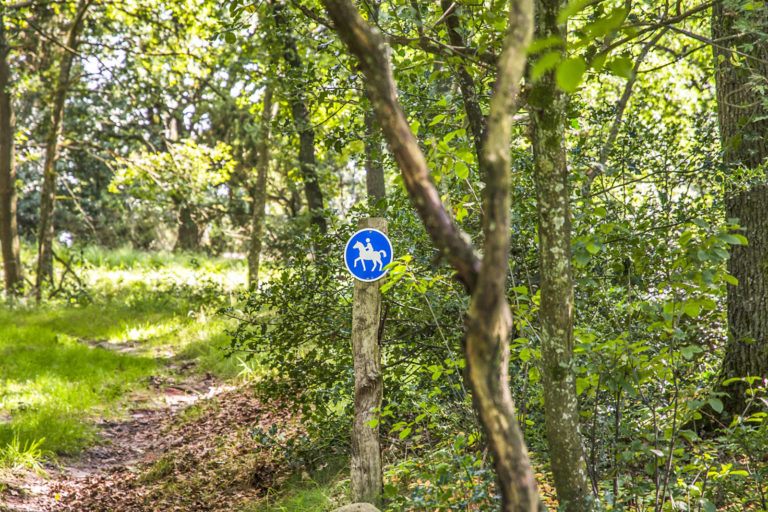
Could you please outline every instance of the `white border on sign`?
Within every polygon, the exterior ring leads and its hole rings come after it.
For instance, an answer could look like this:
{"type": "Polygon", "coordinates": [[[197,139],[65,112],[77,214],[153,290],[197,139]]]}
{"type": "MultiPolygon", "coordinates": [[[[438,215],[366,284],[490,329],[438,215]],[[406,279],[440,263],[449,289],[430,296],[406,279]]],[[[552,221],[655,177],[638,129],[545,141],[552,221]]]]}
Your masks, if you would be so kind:
{"type": "Polygon", "coordinates": [[[393,249],[391,241],[386,234],[379,230],[374,228],[363,228],[352,234],[345,246],[343,257],[346,268],[353,278],[363,282],[373,282],[381,279],[388,274],[388,270],[386,270],[378,277],[370,279],[362,279],[356,276],[349,267],[349,263],[347,260],[347,254],[350,244],[355,236],[362,232],[376,232],[384,237],[389,245],[392,261],[394,261],[393,249]]]}

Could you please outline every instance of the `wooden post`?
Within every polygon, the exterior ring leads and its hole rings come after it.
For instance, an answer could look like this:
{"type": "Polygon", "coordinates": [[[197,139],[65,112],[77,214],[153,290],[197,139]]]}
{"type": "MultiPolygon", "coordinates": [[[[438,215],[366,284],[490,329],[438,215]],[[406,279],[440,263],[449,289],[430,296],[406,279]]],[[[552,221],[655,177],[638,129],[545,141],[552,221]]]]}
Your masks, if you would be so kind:
{"type": "MultiPolygon", "coordinates": [[[[378,504],[378,497],[382,492],[382,465],[378,423],[383,391],[379,339],[378,341],[381,309],[380,281],[366,282],[355,279],[353,305],[353,322],[351,335],[354,366],[354,418],[352,435],[351,478],[352,501],[378,504]],[[376,420],[376,426],[370,426],[371,420],[376,420]]],[[[387,234],[388,222],[382,218],[360,219],[359,229],[372,228],[387,234]]]]}

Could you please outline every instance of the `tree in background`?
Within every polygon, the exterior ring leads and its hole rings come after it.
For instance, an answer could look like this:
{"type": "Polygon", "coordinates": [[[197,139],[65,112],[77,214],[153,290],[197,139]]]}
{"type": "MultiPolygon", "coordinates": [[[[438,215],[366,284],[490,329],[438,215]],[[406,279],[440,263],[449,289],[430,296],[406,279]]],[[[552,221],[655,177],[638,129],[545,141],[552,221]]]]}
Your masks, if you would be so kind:
{"type": "Polygon", "coordinates": [[[52,98],[51,119],[46,145],[40,208],[40,222],[38,232],[38,256],[35,286],[37,300],[41,300],[44,281],[53,282],[53,248],[54,226],[53,217],[56,201],[57,176],[56,165],[63,122],[65,101],[72,82],[70,77],[72,65],[80,42],[80,34],[82,30],[87,10],[91,4],[91,0],[79,0],[76,7],[64,44],[52,98]]]}
{"type": "Polygon", "coordinates": [[[214,208],[217,202],[218,187],[226,183],[234,167],[229,146],[223,143],[210,147],[187,139],[177,143],[167,142],[167,151],[159,152],[136,152],[121,160],[121,166],[117,169],[109,190],[115,193],[124,193],[139,200],[168,205],[168,209],[175,212],[178,219],[177,245],[183,245],[184,232],[190,228],[184,222],[192,222],[196,226],[210,213],[207,209],[214,208]]]}
{"type": "Polygon", "coordinates": [[[15,156],[14,152],[15,140],[15,118],[13,106],[13,91],[11,87],[11,71],[9,63],[10,45],[7,41],[3,6],[0,10],[0,245],[2,245],[2,255],[6,294],[20,294],[23,287],[23,271],[20,256],[20,246],[17,222],[17,201],[15,156]]]}
{"type": "Polygon", "coordinates": [[[310,79],[308,72],[309,67],[303,62],[298,50],[293,31],[285,15],[285,7],[280,0],[271,0],[270,6],[274,23],[276,43],[281,51],[282,57],[285,62],[286,75],[291,79],[292,84],[286,91],[289,98],[294,126],[299,138],[299,149],[298,153],[299,167],[304,185],[305,194],[312,224],[322,233],[327,232],[327,224],[323,211],[325,207],[317,171],[315,151],[315,131],[313,126],[310,112],[307,105],[304,81],[310,79]]]}
{"type": "Polygon", "coordinates": [[[264,227],[266,213],[265,209],[267,197],[267,182],[270,160],[270,146],[271,126],[273,119],[277,113],[278,102],[273,103],[273,86],[269,83],[265,88],[263,93],[262,110],[258,148],[257,174],[253,192],[252,223],[250,239],[250,249],[248,255],[248,277],[249,287],[255,286],[258,282],[258,276],[262,250],[264,227]]]}

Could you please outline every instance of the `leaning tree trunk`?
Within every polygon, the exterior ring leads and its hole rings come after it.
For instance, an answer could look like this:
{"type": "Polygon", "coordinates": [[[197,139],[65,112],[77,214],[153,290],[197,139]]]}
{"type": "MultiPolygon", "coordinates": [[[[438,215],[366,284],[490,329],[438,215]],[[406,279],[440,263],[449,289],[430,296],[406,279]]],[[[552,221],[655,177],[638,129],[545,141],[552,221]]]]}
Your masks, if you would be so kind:
{"type": "Polygon", "coordinates": [[[64,104],[70,84],[70,71],[79,43],[78,37],[82,29],[86,11],[90,4],[90,0],[79,0],[74,18],[66,39],[66,50],[63,51],[54,92],[50,129],[46,145],[41,196],[40,219],[38,234],[38,258],[36,280],[36,297],[39,302],[42,296],[42,288],[44,280],[53,281],[53,254],[52,247],[54,232],[53,216],[55,207],[57,174],[56,169],[56,163],[58,156],[58,145],[62,130],[64,104]]]}
{"type": "MultiPolygon", "coordinates": [[[[728,339],[720,377],[720,383],[728,379],[752,376],[768,380],[768,187],[765,167],[768,156],[768,96],[761,92],[768,83],[768,41],[764,35],[768,30],[768,10],[764,7],[750,11],[736,9],[718,2],[713,5],[712,39],[723,42],[713,46],[718,107],[718,116],[725,171],[731,173],[761,169],[758,176],[753,176],[745,183],[734,183],[726,193],[725,202],[726,218],[738,218],[749,244],[734,246],[728,264],[728,272],[738,279],[738,285],[727,285],[728,339]]],[[[748,396],[746,384],[738,382],[718,389],[730,393],[724,402],[724,411],[730,415],[743,413],[748,396]]],[[[737,176],[734,181],[743,181],[737,176]]]]}
{"type": "Polygon", "coordinates": [[[399,165],[407,191],[430,236],[452,265],[472,297],[467,322],[467,333],[465,338],[466,378],[472,390],[473,400],[491,450],[502,496],[503,512],[539,510],[540,504],[535,479],[518,422],[508,382],[509,335],[512,324],[505,288],[509,251],[509,142],[514,102],[525,63],[525,51],[531,36],[533,5],[529,0],[510,1],[509,23],[503,50],[499,58],[496,90],[491,100],[486,142],[480,161],[485,178],[483,231],[485,240],[482,262],[475,254],[474,248],[446,210],[431,179],[426,160],[398,102],[388,54],[388,47],[380,32],[364,21],[351,0],[322,0],[340,37],[358,60],[365,77],[366,90],[390,150],[399,165]]]}
{"type": "MultiPolygon", "coordinates": [[[[294,83],[291,89],[290,104],[294,125],[299,137],[299,164],[310,214],[311,223],[317,227],[321,233],[326,233],[327,225],[324,215],[324,202],[316,167],[315,150],[315,135],[309,110],[300,85],[294,83]]],[[[299,73],[305,68],[298,53],[293,33],[283,14],[284,8],[278,0],[272,3],[273,12],[276,28],[283,33],[278,35],[282,47],[284,60],[294,72],[299,73]]]]}
{"type": "Polygon", "coordinates": [[[268,85],[265,89],[263,101],[263,107],[261,119],[261,129],[258,144],[257,178],[253,194],[252,224],[250,245],[248,257],[249,272],[248,277],[249,287],[255,286],[258,282],[258,277],[262,248],[262,239],[264,228],[266,200],[266,189],[269,166],[269,145],[272,119],[275,114],[272,101],[273,92],[272,85],[268,85]]]}
{"type": "MultiPolygon", "coordinates": [[[[540,270],[541,282],[540,290],[541,300],[540,307],[542,367],[545,419],[550,461],[560,506],[569,512],[585,511],[589,509],[589,486],[579,427],[579,411],[573,369],[573,313],[574,299],[571,272],[571,258],[568,172],[565,145],[565,130],[567,95],[557,88],[555,70],[547,71],[532,87],[528,99],[531,118],[531,130],[537,198],[540,270]]],[[[557,22],[558,14],[563,3],[558,0],[540,0],[537,4],[537,38],[559,37],[565,40],[566,26],[557,22]]]]}
{"type": "Polygon", "coordinates": [[[16,175],[14,153],[14,135],[15,131],[14,114],[10,81],[10,68],[8,63],[10,47],[6,39],[3,14],[0,10],[0,243],[2,250],[6,294],[20,294],[23,286],[23,278],[17,222],[17,208],[16,175]]]}

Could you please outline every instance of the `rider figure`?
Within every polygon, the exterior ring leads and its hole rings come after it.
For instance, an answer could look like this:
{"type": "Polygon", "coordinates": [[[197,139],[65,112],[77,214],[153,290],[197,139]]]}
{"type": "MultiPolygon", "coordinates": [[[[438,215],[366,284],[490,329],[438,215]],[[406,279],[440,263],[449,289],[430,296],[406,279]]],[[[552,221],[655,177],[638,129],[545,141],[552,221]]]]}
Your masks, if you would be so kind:
{"type": "Polygon", "coordinates": [[[370,238],[366,238],[366,244],[365,249],[368,254],[375,252],[370,241],[370,238]]]}

